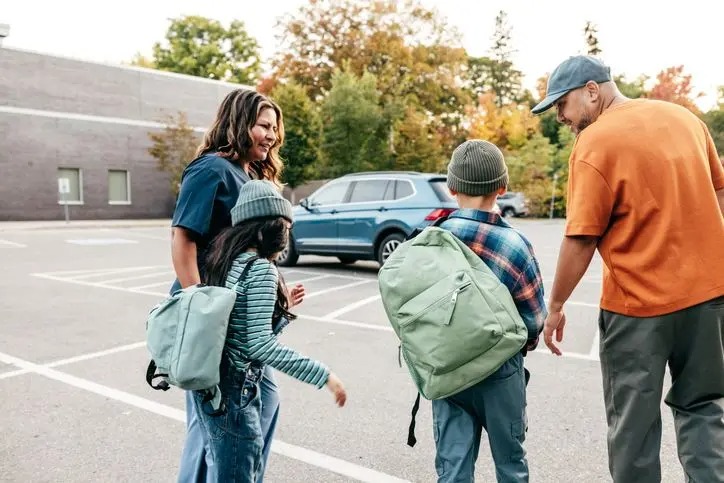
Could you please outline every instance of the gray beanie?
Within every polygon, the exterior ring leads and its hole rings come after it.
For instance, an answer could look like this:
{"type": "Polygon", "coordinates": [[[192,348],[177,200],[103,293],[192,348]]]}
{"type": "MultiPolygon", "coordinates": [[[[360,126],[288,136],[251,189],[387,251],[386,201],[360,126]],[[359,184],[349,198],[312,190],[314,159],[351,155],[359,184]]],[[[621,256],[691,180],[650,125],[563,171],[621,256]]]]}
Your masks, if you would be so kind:
{"type": "Polygon", "coordinates": [[[448,166],[447,185],[452,191],[471,196],[479,196],[491,194],[500,188],[506,188],[508,183],[508,172],[502,152],[493,144],[487,141],[474,139],[466,141],[457,147],[454,151],[448,166]]]}
{"type": "Polygon", "coordinates": [[[292,207],[290,202],[283,198],[274,184],[265,180],[252,180],[245,183],[240,190],[238,201],[231,211],[232,225],[236,225],[244,221],[256,218],[265,217],[274,217],[274,216],[287,218],[290,222],[293,220],[292,207]]]}

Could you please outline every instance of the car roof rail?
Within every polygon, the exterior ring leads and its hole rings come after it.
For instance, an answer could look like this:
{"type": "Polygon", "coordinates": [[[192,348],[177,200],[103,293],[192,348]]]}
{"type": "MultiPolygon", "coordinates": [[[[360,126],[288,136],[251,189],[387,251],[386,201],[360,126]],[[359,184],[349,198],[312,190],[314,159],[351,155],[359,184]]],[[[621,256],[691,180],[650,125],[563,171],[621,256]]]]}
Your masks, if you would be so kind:
{"type": "Polygon", "coordinates": [[[400,171],[390,170],[388,171],[370,171],[351,173],[344,175],[344,177],[366,176],[369,175],[418,175],[416,176],[424,175],[423,173],[414,171],[400,171]]]}

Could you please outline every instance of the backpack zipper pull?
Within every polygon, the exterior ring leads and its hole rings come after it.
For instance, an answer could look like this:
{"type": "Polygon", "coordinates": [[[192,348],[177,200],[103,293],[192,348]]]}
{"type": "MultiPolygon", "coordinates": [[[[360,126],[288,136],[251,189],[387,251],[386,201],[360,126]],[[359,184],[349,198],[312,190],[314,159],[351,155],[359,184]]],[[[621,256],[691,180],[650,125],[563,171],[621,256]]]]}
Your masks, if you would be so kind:
{"type": "Polygon", "coordinates": [[[453,314],[455,309],[456,303],[458,296],[459,291],[460,292],[461,288],[457,288],[452,294],[450,302],[452,306],[446,321],[445,320],[445,325],[449,325],[451,322],[453,314]]]}

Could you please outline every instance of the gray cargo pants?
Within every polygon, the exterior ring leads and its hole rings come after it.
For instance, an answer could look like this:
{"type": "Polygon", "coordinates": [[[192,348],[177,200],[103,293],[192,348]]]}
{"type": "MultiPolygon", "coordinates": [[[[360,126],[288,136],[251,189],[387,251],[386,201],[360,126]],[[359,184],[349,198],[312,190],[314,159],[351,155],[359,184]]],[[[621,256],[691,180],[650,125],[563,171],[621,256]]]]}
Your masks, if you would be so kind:
{"type": "Polygon", "coordinates": [[[609,469],[615,483],[644,483],[661,481],[660,457],[661,429],[660,408],[666,364],[668,364],[673,384],[664,401],[673,410],[679,458],[688,482],[701,483],[724,482],[724,296],[711,301],[667,315],[647,318],[628,317],[602,310],[599,317],[601,363],[608,430],[609,469]]]}

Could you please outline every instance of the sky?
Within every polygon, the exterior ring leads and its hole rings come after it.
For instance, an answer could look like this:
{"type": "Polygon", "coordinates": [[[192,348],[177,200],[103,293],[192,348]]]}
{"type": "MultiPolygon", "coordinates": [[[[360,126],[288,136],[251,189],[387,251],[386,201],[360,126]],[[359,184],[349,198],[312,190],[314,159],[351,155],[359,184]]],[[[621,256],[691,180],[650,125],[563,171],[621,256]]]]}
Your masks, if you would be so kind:
{"type": "MultiPolygon", "coordinates": [[[[643,73],[653,77],[666,67],[684,65],[686,73],[691,74],[695,90],[706,94],[696,102],[705,111],[716,104],[717,86],[724,85],[724,63],[722,55],[721,19],[724,14],[724,2],[693,0],[677,3],[673,9],[656,0],[610,0],[606,2],[584,2],[572,0],[421,0],[424,5],[438,10],[462,35],[463,45],[471,56],[486,55],[490,46],[497,12],[502,9],[507,12],[512,31],[516,66],[525,74],[524,85],[533,89],[537,78],[550,71],[565,58],[583,52],[583,27],[588,19],[597,25],[602,59],[610,66],[614,75],[623,74],[633,78],[643,73]]],[[[10,34],[2,45],[45,53],[101,62],[116,63],[127,62],[138,52],[148,55],[154,42],[163,39],[171,18],[193,14],[214,18],[227,25],[232,19],[243,20],[249,32],[260,43],[263,60],[269,60],[278,50],[276,20],[285,14],[294,12],[308,0],[271,0],[264,2],[217,0],[129,0],[114,2],[102,2],[95,0],[1,0],[0,23],[10,24],[10,34]]]]}

